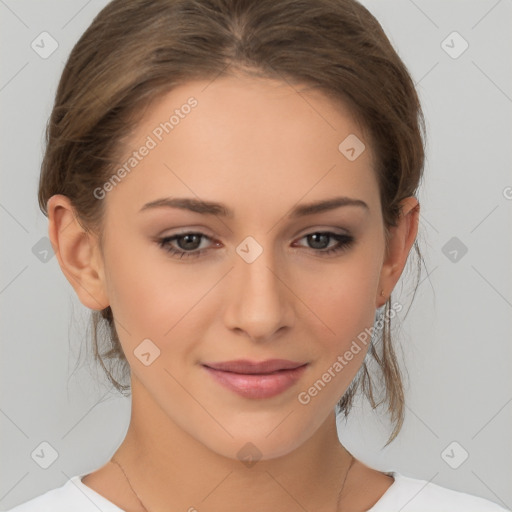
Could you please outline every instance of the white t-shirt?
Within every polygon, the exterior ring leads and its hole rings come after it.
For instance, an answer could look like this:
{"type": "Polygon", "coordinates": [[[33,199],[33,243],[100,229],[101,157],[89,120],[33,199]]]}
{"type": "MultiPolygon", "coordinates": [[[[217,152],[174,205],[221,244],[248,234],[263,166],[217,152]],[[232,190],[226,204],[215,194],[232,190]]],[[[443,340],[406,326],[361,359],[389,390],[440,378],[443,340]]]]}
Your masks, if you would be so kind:
{"type": "MultiPolygon", "coordinates": [[[[495,503],[480,497],[457,491],[451,490],[429,482],[404,476],[394,471],[387,471],[388,475],[393,477],[395,481],[378,501],[366,512],[512,512],[495,503]]],[[[85,474],[73,477],[60,487],[50,490],[15,507],[6,512],[122,512],[124,511],[80,481],[85,474]]]]}

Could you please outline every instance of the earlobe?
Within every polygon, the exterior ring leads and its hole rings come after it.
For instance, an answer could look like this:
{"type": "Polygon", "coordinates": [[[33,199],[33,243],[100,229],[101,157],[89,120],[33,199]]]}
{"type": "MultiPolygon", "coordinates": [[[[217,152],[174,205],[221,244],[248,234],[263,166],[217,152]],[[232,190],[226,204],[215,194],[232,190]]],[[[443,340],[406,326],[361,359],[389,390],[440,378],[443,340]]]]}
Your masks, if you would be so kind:
{"type": "Polygon", "coordinates": [[[381,290],[384,290],[384,297],[389,297],[400,277],[405,266],[408,256],[416,238],[418,229],[420,205],[418,201],[413,195],[402,200],[401,205],[402,207],[400,216],[396,227],[390,228],[390,234],[388,250],[382,267],[378,291],[377,292],[376,307],[380,307],[385,304],[386,299],[382,304],[381,290]]]}
{"type": "Polygon", "coordinates": [[[99,256],[99,249],[96,243],[97,239],[91,233],[87,233],[80,224],[77,219],[75,211],[68,197],[57,193],[49,199],[47,205],[49,224],[48,231],[50,240],[62,271],[74,289],[82,303],[87,307],[94,310],[100,310],[105,308],[109,305],[102,266],[102,260],[99,256]]]}

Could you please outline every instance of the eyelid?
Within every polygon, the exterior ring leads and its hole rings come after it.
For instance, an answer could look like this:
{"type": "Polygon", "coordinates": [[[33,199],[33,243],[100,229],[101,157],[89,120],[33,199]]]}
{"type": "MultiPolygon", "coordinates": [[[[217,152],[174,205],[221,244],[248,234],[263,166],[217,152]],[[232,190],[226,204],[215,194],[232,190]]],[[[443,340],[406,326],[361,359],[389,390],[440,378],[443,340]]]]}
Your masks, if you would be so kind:
{"type": "MultiPolygon", "coordinates": [[[[293,239],[299,241],[314,234],[327,234],[331,239],[335,239],[336,243],[333,247],[317,250],[300,245],[298,246],[310,250],[314,256],[322,257],[326,258],[330,256],[340,255],[349,250],[355,244],[355,237],[349,234],[342,233],[338,233],[332,229],[320,228],[322,229],[312,229],[293,239]]],[[[213,242],[213,246],[218,246],[223,243],[206,234],[199,231],[186,230],[179,233],[175,233],[171,235],[158,238],[156,241],[160,248],[168,253],[173,258],[187,259],[190,258],[199,258],[205,254],[210,252],[210,247],[188,251],[173,247],[171,243],[180,238],[187,235],[195,235],[213,242]]]]}
{"type": "Polygon", "coordinates": [[[162,238],[188,234],[193,233],[199,233],[209,237],[210,238],[214,238],[212,231],[206,227],[197,225],[195,226],[194,225],[190,226],[173,228],[167,228],[158,233],[155,237],[162,238]]]}
{"type": "Polygon", "coordinates": [[[312,234],[317,233],[328,232],[337,235],[341,235],[352,236],[352,232],[349,229],[345,228],[329,226],[313,226],[315,227],[310,227],[299,231],[295,236],[294,234],[293,240],[312,234]]]}
{"type": "MultiPolygon", "coordinates": [[[[176,228],[179,230],[168,233],[166,229],[160,234],[154,237],[155,239],[168,238],[182,235],[193,234],[201,235],[213,242],[218,241],[217,239],[210,230],[203,226],[188,226],[184,228],[176,228]]],[[[313,227],[305,228],[300,230],[293,236],[292,241],[314,233],[323,232],[330,232],[334,234],[352,236],[352,233],[346,228],[327,226],[315,226],[313,227]]]]}

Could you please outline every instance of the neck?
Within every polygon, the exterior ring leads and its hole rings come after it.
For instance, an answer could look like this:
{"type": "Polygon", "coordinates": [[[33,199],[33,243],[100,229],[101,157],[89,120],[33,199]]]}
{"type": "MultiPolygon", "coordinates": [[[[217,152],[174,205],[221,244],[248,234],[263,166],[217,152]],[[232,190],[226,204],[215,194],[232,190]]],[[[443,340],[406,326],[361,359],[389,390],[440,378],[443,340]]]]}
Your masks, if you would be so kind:
{"type": "MultiPolygon", "coordinates": [[[[281,511],[302,509],[323,512],[334,512],[337,506],[338,495],[352,458],[350,454],[339,442],[334,411],[318,429],[301,446],[287,454],[271,459],[262,458],[252,463],[223,456],[208,448],[178,426],[153,402],[139,381],[132,379],[132,413],[127,435],[115,454],[115,458],[122,465],[131,484],[148,511],[207,509],[212,512],[223,511],[227,508],[244,512],[256,510],[281,511]]],[[[134,504],[139,502],[134,494],[134,504]]],[[[350,485],[348,477],[345,489],[350,485]]],[[[120,479],[125,478],[119,470],[120,479]]]]}

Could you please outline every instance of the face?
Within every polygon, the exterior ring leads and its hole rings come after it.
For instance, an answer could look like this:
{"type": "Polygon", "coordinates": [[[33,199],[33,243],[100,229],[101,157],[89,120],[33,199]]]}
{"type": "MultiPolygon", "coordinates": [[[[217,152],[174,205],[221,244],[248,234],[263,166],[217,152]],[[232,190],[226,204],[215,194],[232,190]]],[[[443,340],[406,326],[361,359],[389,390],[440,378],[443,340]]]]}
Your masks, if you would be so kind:
{"type": "Polygon", "coordinates": [[[174,89],[148,111],[129,141],[126,162],[138,151],[121,180],[105,188],[105,245],[102,253],[104,286],[115,318],[117,331],[132,372],[133,393],[144,393],[148,410],[157,410],[186,433],[219,454],[234,458],[243,444],[250,440],[267,459],[280,456],[303,444],[330,415],[362,363],[368,346],[359,342],[350,359],[343,357],[364,330],[373,326],[381,269],[385,254],[384,233],[379,194],[369,142],[344,105],[335,104],[320,93],[304,87],[300,94],[284,82],[227,77],[210,82],[192,82],[174,89]],[[304,366],[300,371],[237,379],[238,392],[219,381],[226,373],[209,371],[203,365],[240,359],[259,362],[270,359],[285,359],[304,366]],[[168,198],[222,204],[209,211],[204,206],[197,211],[163,204],[144,206],[168,198]],[[367,147],[355,160],[338,149],[341,142],[355,134],[367,147]],[[351,198],[352,204],[308,211],[303,206],[342,198],[351,198]]]}

